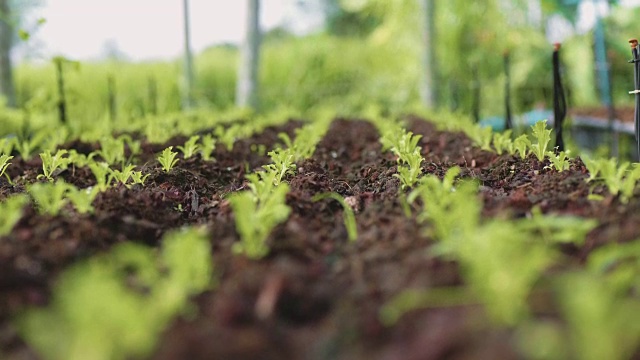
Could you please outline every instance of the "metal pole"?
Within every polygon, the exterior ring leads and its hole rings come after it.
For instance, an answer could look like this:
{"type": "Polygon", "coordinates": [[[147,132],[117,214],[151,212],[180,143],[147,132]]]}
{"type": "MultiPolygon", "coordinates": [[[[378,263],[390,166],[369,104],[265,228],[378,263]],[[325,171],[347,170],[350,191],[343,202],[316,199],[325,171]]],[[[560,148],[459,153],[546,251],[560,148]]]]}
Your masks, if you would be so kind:
{"type": "Polygon", "coordinates": [[[506,77],[505,80],[505,127],[504,125],[505,130],[512,129],[513,127],[512,118],[511,103],[510,70],[510,55],[508,51],[506,51],[503,58],[504,62],[504,69],[506,77]]]}
{"type": "Polygon", "coordinates": [[[552,56],[553,70],[553,89],[554,123],[554,128],[556,137],[555,146],[557,153],[565,150],[563,135],[563,125],[566,114],[566,101],[561,79],[560,66],[560,61],[559,52],[561,45],[557,42],[554,46],[554,51],[552,56]]]}
{"type": "Polygon", "coordinates": [[[184,24],[184,82],[183,105],[183,109],[191,109],[193,106],[193,85],[194,81],[193,66],[193,60],[191,48],[190,23],[189,10],[189,0],[183,0],[184,24]]]}
{"type": "Polygon", "coordinates": [[[635,98],[635,111],[634,115],[635,121],[635,135],[637,151],[637,155],[640,160],[640,58],[638,48],[638,40],[632,38],[629,42],[631,46],[632,52],[632,60],[629,61],[634,64],[634,82],[635,90],[629,93],[634,94],[635,98]]]}

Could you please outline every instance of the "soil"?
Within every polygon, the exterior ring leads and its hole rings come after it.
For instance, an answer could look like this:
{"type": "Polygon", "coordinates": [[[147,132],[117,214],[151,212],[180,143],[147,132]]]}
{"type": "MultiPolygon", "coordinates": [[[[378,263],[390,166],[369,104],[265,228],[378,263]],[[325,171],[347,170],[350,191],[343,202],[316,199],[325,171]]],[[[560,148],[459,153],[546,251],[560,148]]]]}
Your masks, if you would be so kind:
{"type": "MultiPolygon", "coordinates": [[[[268,151],[278,143],[277,132],[293,133],[302,123],[292,121],[236,143],[230,152],[220,145],[214,155],[217,161],[208,162],[196,157],[178,162],[176,168],[166,175],[154,160],[154,154],[169,145],[182,144],[187,137],[177,137],[164,144],[146,144],[138,162],[149,175],[145,186],[115,187],[100,195],[94,202],[95,214],[79,216],[71,211],[56,217],[39,215],[30,206],[10,235],[0,238],[0,353],[9,359],[36,359],[40,358],[19,338],[9,319],[26,306],[46,306],[58,274],[75,262],[106,251],[115,244],[133,241],[156,247],[165,231],[189,224],[206,224],[210,229],[217,288],[194,298],[198,316],[175,320],[163,335],[151,359],[521,359],[514,344],[512,331],[491,326],[480,306],[472,305],[414,310],[390,328],[381,324],[377,315],[382,305],[405,289],[422,289],[463,284],[457,263],[430,256],[431,241],[414,218],[405,216],[398,198],[399,186],[393,154],[381,152],[377,131],[368,121],[336,119],[311,158],[298,164],[296,174],[287,178],[291,189],[286,201],[293,211],[287,221],[275,228],[268,240],[271,250],[270,256],[258,261],[231,254],[232,244],[238,240],[231,208],[225,196],[246,187],[244,174],[268,163],[269,157],[252,150],[252,144],[263,144],[268,151]],[[349,244],[340,206],[335,200],[311,201],[314,194],[332,191],[355,200],[358,242],[349,244]]],[[[411,116],[407,123],[412,132],[423,135],[420,143],[425,159],[424,172],[442,176],[450,166],[459,165],[463,176],[480,180],[480,196],[484,201],[483,217],[524,217],[537,205],[546,214],[567,214],[597,219],[600,225],[590,233],[584,246],[563,248],[571,265],[579,267],[591,250],[611,241],[626,242],[639,238],[640,198],[635,198],[623,205],[600,186],[585,183],[588,173],[580,158],[572,161],[570,170],[559,173],[535,159],[493,154],[474,147],[464,134],[438,131],[432,124],[411,116]],[[587,200],[590,190],[605,197],[602,203],[587,200]]],[[[37,159],[27,162],[17,159],[7,170],[17,186],[0,179],[0,199],[24,190],[24,185],[35,181],[41,165],[37,159]]],[[[87,168],[70,169],[58,176],[81,187],[95,184],[87,168]]],[[[98,145],[75,143],[65,145],[88,153],[98,145]]],[[[549,314],[551,304],[534,309],[536,315],[549,314]]]]}

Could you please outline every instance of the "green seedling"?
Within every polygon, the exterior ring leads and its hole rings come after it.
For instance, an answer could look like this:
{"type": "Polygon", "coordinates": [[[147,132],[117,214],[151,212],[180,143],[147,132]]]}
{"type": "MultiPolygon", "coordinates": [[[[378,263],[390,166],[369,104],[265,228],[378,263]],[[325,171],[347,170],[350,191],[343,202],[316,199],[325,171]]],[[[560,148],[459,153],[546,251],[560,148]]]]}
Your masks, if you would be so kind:
{"type": "Polygon", "coordinates": [[[625,162],[618,165],[616,158],[607,159],[591,160],[585,159],[585,164],[590,172],[590,178],[603,180],[610,193],[615,196],[619,196],[622,202],[626,203],[633,195],[637,181],[640,180],[640,166],[634,165],[633,169],[629,170],[630,162],[625,162]]]}
{"type": "Polygon", "coordinates": [[[483,150],[490,151],[494,150],[490,147],[493,137],[493,131],[491,127],[473,126],[467,130],[466,134],[471,137],[471,139],[475,145],[479,146],[483,150]]]}
{"type": "Polygon", "coordinates": [[[345,227],[347,231],[349,242],[355,242],[358,236],[357,231],[357,226],[353,209],[346,201],[345,198],[338,194],[333,192],[328,193],[324,193],[315,195],[312,199],[313,202],[326,199],[332,199],[338,202],[342,206],[343,210],[343,219],[345,227]]]}
{"type": "Polygon", "coordinates": [[[128,187],[129,185],[128,183],[132,176],[135,168],[136,166],[132,164],[128,164],[130,165],[123,166],[122,170],[117,170],[109,169],[110,174],[112,179],[116,179],[115,180],[123,185],[128,187]]]}
{"type": "Polygon", "coordinates": [[[128,160],[126,161],[131,162],[135,156],[141,154],[142,150],[142,146],[140,141],[136,140],[135,140],[129,135],[125,134],[120,136],[119,135],[119,139],[125,143],[127,148],[128,148],[131,155],[128,160]]]}
{"type": "Polygon", "coordinates": [[[88,156],[84,154],[78,153],[75,149],[71,149],[68,153],[68,157],[69,163],[77,167],[82,167],[87,166],[91,163],[93,162],[93,157],[97,154],[94,152],[90,153],[88,156]]]}
{"type": "Polygon", "coordinates": [[[27,160],[31,158],[33,154],[36,150],[42,143],[45,139],[46,135],[44,131],[39,131],[34,134],[28,138],[24,138],[20,141],[16,140],[15,145],[15,149],[19,154],[23,160],[27,160]]]}
{"type": "Polygon", "coordinates": [[[240,125],[234,124],[226,129],[222,126],[218,126],[214,129],[214,133],[217,139],[220,143],[224,144],[227,150],[231,151],[240,131],[240,125]]]}
{"type": "Polygon", "coordinates": [[[105,161],[110,165],[115,165],[121,163],[125,161],[125,141],[123,137],[115,138],[108,136],[104,136],[100,141],[100,145],[101,149],[96,151],[97,156],[98,155],[105,161]]]}
{"type": "Polygon", "coordinates": [[[514,140],[513,144],[515,151],[517,151],[522,159],[525,159],[529,153],[529,149],[531,149],[531,142],[525,133],[514,140]]]}
{"type": "Polygon", "coordinates": [[[427,308],[440,307],[446,307],[471,305],[477,302],[473,300],[473,294],[466,289],[461,287],[449,287],[445,288],[432,288],[427,290],[413,289],[404,290],[400,293],[384,304],[379,313],[379,317],[382,323],[387,326],[392,326],[396,324],[398,320],[411,311],[427,308]]]}
{"type": "Polygon", "coordinates": [[[640,343],[640,301],[633,295],[618,292],[608,280],[598,275],[583,272],[563,276],[557,284],[557,291],[562,315],[567,323],[569,335],[567,339],[575,353],[573,358],[588,360],[608,359],[619,360],[631,358],[640,343]]]}
{"type": "Polygon", "coordinates": [[[3,214],[0,217],[0,236],[8,235],[16,224],[21,218],[23,214],[22,208],[28,203],[28,197],[23,194],[15,195],[6,198],[4,201],[0,202],[0,214],[3,214]]]}
{"type": "Polygon", "coordinates": [[[501,133],[493,133],[493,145],[495,149],[497,154],[502,155],[506,151],[508,154],[513,155],[515,154],[515,150],[514,145],[511,139],[512,130],[507,130],[501,133]]]}
{"type": "Polygon", "coordinates": [[[75,265],[60,275],[56,283],[49,307],[28,309],[13,322],[22,337],[42,358],[80,360],[136,359],[149,357],[155,348],[160,336],[176,317],[188,309],[190,298],[212,287],[212,269],[209,237],[200,230],[191,229],[183,231],[175,231],[163,236],[161,252],[139,244],[129,243],[117,245],[107,255],[101,255],[75,265]],[[47,324],[59,324],[53,332],[47,324]]]}
{"type": "Polygon", "coordinates": [[[104,162],[90,162],[88,165],[93,174],[96,179],[96,186],[101,193],[107,190],[111,182],[112,178],[112,174],[108,164],[104,162]]]}
{"type": "MultiPolygon", "coordinates": [[[[547,154],[552,164],[553,169],[554,168],[559,172],[560,172],[570,169],[570,164],[568,156],[569,151],[560,151],[557,155],[553,152],[549,151],[547,154]]],[[[546,166],[549,168],[551,166],[546,166]]]]}
{"type": "Polygon", "coordinates": [[[294,175],[295,173],[296,166],[293,162],[294,156],[289,150],[277,149],[269,152],[268,155],[270,156],[272,163],[267,165],[264,165],[263,168],[270,172],[275,173],[274,181],[274,185],[278,186],[286,175],[294,175]]]}
{"type": "Polygon", "coordinates": [[[587,268],[592,274],[601,276],[612,286],[612,290],[617,294],[623,295],[635,292],[640,288],[640,242],[636,241],[621,244],[617,243],[609,244],[599,248],[590,254],[587,263],[587,268]]]}
{"type": "Polygon", "coordinates": [[[608,160],[604,160],[592,159],[588,157],[584,156],[582,158],[583,162],[589,171],[589,177],[586,182],[590,182],[597,179],[602,167],[606,161],[615,161],[615,159],[608,160]]]}
{"type": "Polygon", "coordinates": [[[27,187],[28,192],[36,204],[39,214],[47,214],[53,216],[57,216],[68,201],[66,197],[68,186],[63,180],[58,180],[54,183],[36,183],[27,187]]]}
{"type": "Polygon", "coordinates": [[[3,137],[4,138],[0,138],[0,154],[4,154],[9,155],[12,153],[16,140],[15,138],[3,137]]]}
{"type": "Polygon", "coordinates": [[[186,159],[192,157],[198,151],[199,147],[200,146],[196,143],[200,140],[200,135],[196,135],[192,136],[186,141],[184,146],[177,146],[178,150],[180,150],[183,154],[184,159],[186,159]]]}
{"type": "Polygon", "coordinates": [[[251,191],[251,193],[255,203],[261,203],[266,202],[266,200],[274,190],[276,181],[277,173],[270,171],[260,171],[246,175],[247,180],[249,181],[248,186],[251,191]]]}
{"type": "Polygon", "coordinates": [[[207,161],[212,160],[212,156],[214,149],[215,151],[216,139],[211,135],[213,134],[208,134],[206,135],[205,135],[201,138],[200,151],[203,160],[207,161]]]}
{"type": "Polygon", "coordinates": [[[402,164],[398,165],[397,169],[398,173],[393,175],[400,179],[402,189],[406,189],[411,188],[415,185],[419,177],[422,173],[421,164],[424,160],[419,151],[419,150],[410,155],[405,155],[404,161],[406,165],[402,164]]]}
{"type": "Polygon", "coordinates": [[[170,172],[178,161],[178,159],[176,159],[177,153],[172,151],[173,147],[174,146],[168,146],[170,147],[164,149],[160,156],[157,158],[162,167],[162,168],[166,173],[170,172]]]}
{"type": "Polygon", "coordinates": [[[151,174],[147,174],[143,175],[141,171],[132,171],[131,176],[133,183],[134,184],[144,185],[144,184],[146,180],[150,175],[151,174]]]}
{"type": "MultiPolygon", "coordinates": [[[[6,170],[11,163],[9,161],[14,157],[4,154],[2,155],[0,155],[0,177],[1,177],[6,174],[5,173],[6,170]]],[[[7,177],[8,179],[8,174],[7,177]]]]}
{"type": "Polygon", "coordinates": [[[99,191],[100,190],[96,187],[89,189],[79,189],[72,185],[69,185],[66,193],[66,197],[71,203],[79,214],[94,213],[94,208],[92,204],[99,191]]]}
{"type": "Polygon", "coordinates": [[[521,231],[525,231],[536,236],[540,236],[541,240],[548,244],[559,244],[570,243],[579,246],[584,245],[587,234],[595,228],[599,223],[593,219],[588,219],[572,216],[562,216],[558,215],[548,216],[544,216],[540,208],[536,206],[531,211],[531,216],[518,222],[518,226],[521,231]]]}
{"type": "Polygon", "coordinates": [[[249,192],[242,192],[234,194],[229,198],[235,217],[236,228],[242,241],[234,244],[233,249],[234,253],[243,254],[252,259],[258,259],[267,255],[269,251],[266,241],[273,228],[287,219],[291,210],[286,204],[285,199],[289,189],[288,184],[284,183],[272,189],[272,192],[261,201],[256,202],[253,194],[249,192]]]}
{"type": "Polygon", "coordinates": [[[531,145],[531,149],[534,154],[538,159],[539,161],[543,161],[547,152],[547,147],[549,142],[550,142],[552,130],[546,128],[546,120],[542,121],[538,121],[535,125],[531,126],[532,130],[533,136],[537,141],[537,143],[531,145]]]}
{"type": "Polygon", "coordinates": [[[50,151],[48,150],[40,154],[42,161],[42,165],[43,173],[37,176],[38,179],[45,178],[49,181],[53,181],[53,175],[56,170],[61,170],[66,169],[70,161],[68,157],[64,157],[69,152],[64,149],[59,149],[55,155],[51,155],[50,151]]]}

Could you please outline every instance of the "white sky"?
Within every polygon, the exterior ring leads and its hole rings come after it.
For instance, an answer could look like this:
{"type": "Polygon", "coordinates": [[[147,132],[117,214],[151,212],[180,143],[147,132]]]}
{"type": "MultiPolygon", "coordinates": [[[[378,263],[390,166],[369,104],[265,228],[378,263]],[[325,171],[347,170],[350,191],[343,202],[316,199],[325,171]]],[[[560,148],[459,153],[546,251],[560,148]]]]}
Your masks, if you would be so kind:
{"type": "MultiPolygon", "coordinates": [[[[48,59],[55,55],[63,55],[72,59],[82,60],[95,59],[105,54],[105,44],[109,42],[117,45],[120,50],[134,60],[175,57],[180,55],[183,49],[183,23],[182,0],[46,0],[44,5],[32,13],[33,18],[45,18],[47,22],[34,32],[34,38],[27,43],[28,52],[33,58],[33,52],[37,54],[36,58],[48,59]]],[[[242,36],[243,23],[246,13],[245,0],[190,0],[191,29],[193,50],[197,52],[212,44],[224,42],[238,42],[242,36]]],[[[262,0],[261,21],[263,29],[269,29],[282,23],[288,19],[298,23],[313,25],[314,19],[308,18],[301,19],[304,15],[297,12],[291,20],[291,8],[292,0],[262,0]]],[[[581,20],[578,27],[583,31],[591,27],[595,19],[595,8],[592,3],[600,0],[585,0],[581,7],[581,20]]],[[[620,0],[623,5],[640,5],[640,0],[620,0]]]]}
{"type": "MultiPolygon", "coordinates": [[[[182,0],[48,0],[45,5],[33,12],[34,18],[44,17],[47,22],[34,32],[35,39],[31,40],[30,48],[37,44],[38,53],[45,58],[55,55],[63,55],[73,59],[83,60],[97,58],[104,54],[105,42],[115,42],[120,50],[134,60],[172,57],[179,56],[184,46],[182,0]]],[[[236,0],[190,0],[191,32],[192,50],[199,51],[212,44],[224,42],[236,42],[241,39],[246,10],[246,1],[236,0]]],[[[261,20],[263,28],[271,28],[282,22],[285,12],[285,0],[268,0],[263,2],[261,20]]]]}

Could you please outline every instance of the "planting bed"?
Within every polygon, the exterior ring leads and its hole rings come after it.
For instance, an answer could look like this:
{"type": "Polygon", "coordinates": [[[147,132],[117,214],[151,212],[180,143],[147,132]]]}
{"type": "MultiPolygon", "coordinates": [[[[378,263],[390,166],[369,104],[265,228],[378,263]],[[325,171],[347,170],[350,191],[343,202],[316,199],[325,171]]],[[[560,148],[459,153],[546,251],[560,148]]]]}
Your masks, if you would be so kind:
{"type": "MultiPolygon", "coordinates": [[[[98,195],[94,202],[95,214],[82,216],[70,211],[58,216],[39,215],[30,204],[9,236],[0,237],[0,355],[8,359],[36,359],[41,358],[19,336],[12,319],[27,307],[46,306],[59,274],[74,263],[105,252],[118,243],[135,242],[157,248],[166,231],[186,225],[206,225],[209,230],[215,286],[192,299],[196,309],[190,315],[175,319],[162,335],[150,359],[507,359],[523,357],[516,330],[495,325],[484,312],[484,307],[472,297],[460,302],[411,310],[392,325],[384,325],[379,316],[384,305],[405,290],[465,286],[458,263],[432,253],[434,241],[416,220],[417,203],[412,205],[413,215],[407,218],[398,194],[402,193],[394,155],[381,149],[378,130],[368,121],[336,119],[310,158],[297,164],[295,174],[284,178],[291,188],[285,200],[292,210],[287,220],[274,229],[268,239],[270,254],[256,261],[233,253],[231,246],[239,240],[228,195],[247,188],[246,173],[269,163],[269,157],[252,149],[251,144],[264,144],[268,152],[281,142],[278,132],[291,134],[303,123],[294,120],[235,143],[232,152],[220,146],[214,152],[215,163],[196,157],[180,160],[168,174],[161,170],[154,156],[168,146],[183,145],[187,137],[177,137],[162,145],[143,144],[139,170],[150,175],[144,186],[116,186],[98,195]],[[335,192],[349,199],[356,214],[358,241],[349,243],[340,204],[332,200],[311,201],[314,194],[335,192]]],[[[580,159],[571,160],[570,170],[559,172],[530,155],[524,160],[510,154],[500,155],[476,148],[465,134],[438,131],[434,125],[419,118],[408,118],[407,129],[423,136],[420,140],[423,173],[442,177],[451,166],[460,165],[462,178],[478,179],[483,218],[528,218],[536,205],[545,214],[574,215],[598,220],[598,226],[588,234],[584,245],[567,244],[557,245],[564,257],[535,287],[528,301],[534,318],[563,324],[559,307],[546,279],[555,274],[582,268],[589,254],[606,243],[635,241],[640,235],[640,199],[633,197],[626,204],[608,193],[604,186],[586,182],[588,171],[580,159]],[[601,201],[588,200],[590,192],[604,197],[601,201]]],[[[26,162],[15,158],[7,170],[15,185],[0,178],[0,200],[20,192],[42,172],[39,158],[26,162]]],[[[56,176],[81,188],[96,184],[88,168],[69,168],[56,176]]],[[[98,149],[96,144],[73,142],[64,146],[85,153],[98,149]]]]}

